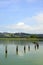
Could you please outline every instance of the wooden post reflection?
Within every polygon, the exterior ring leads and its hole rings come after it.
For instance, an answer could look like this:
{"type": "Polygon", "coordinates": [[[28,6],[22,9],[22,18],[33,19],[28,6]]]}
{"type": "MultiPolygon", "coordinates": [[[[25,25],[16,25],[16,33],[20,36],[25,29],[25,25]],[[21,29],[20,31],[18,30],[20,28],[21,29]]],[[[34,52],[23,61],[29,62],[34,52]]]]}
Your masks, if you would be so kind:
{"type": "Polygon", "coordinates": [[[28,46],[28,51],[30,51],[30,46],[28,46]]]}
{"type": "Polygon", "coordinates": [[[7,46],[5,46],[5,56],[7,59],[7,46]]]}
{"type": "Polygon", "coordinates": [[[26,47],[24,45],[24,53],[26,53],[26,47]]]}
{"type": "Polygon", "coordinates": [[[39,44],[37,42],[36,47],[37,45],[37,49],[39,49],[39,44]]]}
{"type": "Polygon", "coordinates": [[[36,49],[36,43],[35,45],[35,51],[36,49]]]}
{"type": "Polygon", "coordinates": [[[16,46],[16,53],[18,56],[18,46],[16,46]]]}
{"type": "Polygon", "coordinates": [[[39,44],[37,43],[35,43],[35,50],[38,49],[39,49],[39,44]]]}

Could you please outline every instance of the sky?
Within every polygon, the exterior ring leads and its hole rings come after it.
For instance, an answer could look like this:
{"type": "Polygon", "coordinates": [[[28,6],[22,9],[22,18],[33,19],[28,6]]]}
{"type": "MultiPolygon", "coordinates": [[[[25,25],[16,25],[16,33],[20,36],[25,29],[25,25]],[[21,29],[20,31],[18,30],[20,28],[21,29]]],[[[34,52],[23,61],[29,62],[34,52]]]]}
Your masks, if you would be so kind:
{"type": "Polygon", "coordinates": [[[12,32],[10,33],[21,32],[30,33],[35,34],[33,33],[38,34],[43,34],[43,0],[0,0],[0,32],[12,32]]]}

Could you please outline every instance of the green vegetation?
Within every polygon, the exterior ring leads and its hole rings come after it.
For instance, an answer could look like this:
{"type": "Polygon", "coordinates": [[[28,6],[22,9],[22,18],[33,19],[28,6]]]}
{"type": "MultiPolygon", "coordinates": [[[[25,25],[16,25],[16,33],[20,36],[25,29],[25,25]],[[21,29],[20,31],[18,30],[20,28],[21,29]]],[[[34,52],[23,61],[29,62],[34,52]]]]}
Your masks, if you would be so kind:
{"type": "Polygon", "coordinates": [[[43,34],[33,34],[21,33],[0,33],[0,40],[23,40],[36,41],[36,40],[39,41],[43,41],[43,34]]]}
{"type": "Polygon", "coordinates": [[[0,38],[0,40],[22,40],[33,41],[43,41],[43,37],[42,39],[40,38],[41,39],[35,38],[0,38]]]}

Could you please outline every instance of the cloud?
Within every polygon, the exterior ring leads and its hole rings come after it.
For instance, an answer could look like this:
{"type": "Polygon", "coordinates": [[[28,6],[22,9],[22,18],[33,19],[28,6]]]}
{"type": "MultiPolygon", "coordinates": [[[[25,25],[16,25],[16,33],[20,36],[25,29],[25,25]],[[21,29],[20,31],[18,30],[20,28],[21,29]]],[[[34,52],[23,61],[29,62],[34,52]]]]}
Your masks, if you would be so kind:
{"type": "Polygon", "coordinates": [[[43,33],[43,26],[39,25],[41,26],[36,26],[38,25],[34,26],[27,25],[24,23],[17,23],[19,24],[15,24],[7,26],[6,27],[7,29],[14,32],[20,32],[33,33],[43,33]]]}
{"type": "Polygon", "coordinates": [[[43,33],[43,26],[42,25],[38,26],[37,25],[35,26],[27,25],[24,23],[20,22],[20,23],[10,25],[1,27],[0,28],[2,28],[1,31],[3,29],[4,32],[19,32],[32,33],[43,33]]]}
{"type": "Polygon", "coordinates": [[[39,13],[33,16],[29,17],[28,17],[23,20],[23,22],[27,23],[31,23],[29,24],[33,23],[33,25],[43,25],[43,13],[39,13]]]}
{"type": "Polygon", "coordinates": [[[20,32],[33,33],[43,33],[43,13],[40,13],[36,15],[31,17],[26,18],[22,21],[15,24],[11,24],[6,26],[0,26],[0,29],[3,29],[1,30],[5,29],[5,31],[16,32],[20,32]]]}
{"type": "Polygon", "coordinates": [[[6,26],[6,28],[16,30],[18,30],[18,33],[21,29],[21,32],[26,30],[29,29],[33,29],[31,27],[22,22],[19,22],[19,23],[6,26]]]}
{"type": "Polygon", "coordinates": [[[41,24],[43,24],[43,13],[41,13],[33,17],[36,21],[37,22],[41,24]]]}
{"type": "Polygon", "coordinates": [[[30,17],[29,17],[23,20],[23,22],[19,22],[16,24],[15,24],[8,26],[8,28],[18,31],[22,32],[35,33],[43,33],[43,13],[40,13],[34,16],[30,17]],[[32,22],[34,24],[32,25],[31,25],[32,22]],[[27,22],[28,24],[26,24],[27,22]],[[36,24],[35,25],[35,23],[36,23],[36,24]],[[30,23],[30,24],[29,24],[29,23],[30,23]]]}

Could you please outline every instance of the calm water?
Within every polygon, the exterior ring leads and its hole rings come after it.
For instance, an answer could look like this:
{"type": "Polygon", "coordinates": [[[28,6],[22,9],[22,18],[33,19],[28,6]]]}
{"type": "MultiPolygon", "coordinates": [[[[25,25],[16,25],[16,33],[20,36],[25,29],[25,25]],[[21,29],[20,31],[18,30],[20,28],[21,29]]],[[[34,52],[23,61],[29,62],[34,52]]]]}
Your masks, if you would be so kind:
{"type": "Polygon", "coordinates": [[[25,41],[4,41],[0,40],[0,65],[43,65],[43,41],[39,42],[38,41],[38,45],[31,43],[33,42],[25,41]]]}

